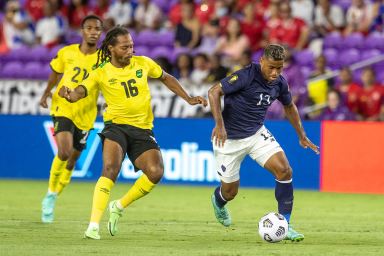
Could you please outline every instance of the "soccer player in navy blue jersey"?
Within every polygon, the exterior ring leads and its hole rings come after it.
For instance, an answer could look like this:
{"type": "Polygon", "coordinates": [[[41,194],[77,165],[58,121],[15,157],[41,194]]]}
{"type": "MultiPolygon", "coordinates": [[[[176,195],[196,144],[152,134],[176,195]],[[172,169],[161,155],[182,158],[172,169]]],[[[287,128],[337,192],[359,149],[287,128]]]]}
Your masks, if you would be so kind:
{"type": "MultiPolygon", "coordinates": [[[[215,126],[212,132],[212,140],[217,166],[217,170],[221,180],[221,185],[216,188],[211,198],[216,218],[223,226],[230,226],[232,222],[229,212],[225,206],[227,202],[233,200],[238,192],[240,165],[246,155],[251,155],[249,156],[274,175],[276,181],[275,190],[275,196],[278,203],[278,210],[289,222],[293,204],[292,170],[285,154],[277,141],[264,125],[265,116],[269,106],[277,99],[283,104],[286,116],[297,132],[300,145],[305,148],[310,148],[319,155],[319,148],[308,139],[302,125],[297,108],[292,99],[287,82],[281,74],[285,57],[285,51],[283,47],[274,43],[265,48],[259,64],[253,63],[225,78],[211,88],[208,94],[212,113],[215,120],[215,126]],[[221,109],[221,99],[224,95],[224,110],[221,109]]],[[[305,239],[303,235],[294,230],[290,224],[286,240],[299,241],[305,239]]]]}

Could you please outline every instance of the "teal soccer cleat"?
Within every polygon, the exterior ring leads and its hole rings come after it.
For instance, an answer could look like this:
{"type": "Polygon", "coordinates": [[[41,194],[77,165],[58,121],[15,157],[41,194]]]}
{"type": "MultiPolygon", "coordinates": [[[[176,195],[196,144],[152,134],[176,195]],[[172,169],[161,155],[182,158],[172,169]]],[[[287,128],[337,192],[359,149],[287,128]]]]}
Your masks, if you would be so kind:
{"type": "Polygon", "coordinates": [[[92,239],[96,240],[100,240],[99,229],[95,227],[91,228],[87,227],[89,228],[86,230],[84,234],[84,238],[92,239]]]}
{"type": "Polygon", "coordinates": [[[118,231],[117,226],[119,218],[122,217],[123,210],[121,210],[116,206],[117,200],[110,202],[109,206],[109,210],[110,214],[108,222],[108,230],[111,235],[112,236],[116,235],[117,231],[118,231]]]}
{"type": "Polygon", "coordinates": [[[49,223],[53,222],[54,218],[54,209],[57,196],[56,194],[47,194],[44,198],[42,202],[42,222],[45,223],[49,223]]]}
{"type": "Polygon", "coordinates": [[[285,240],[289,240],[293,242],[299,242],[303,240],[304,240],[304,235],[299,233],[293,229],[292,225],[289,224],[287,238],[286,236],[285,240]]]}
{"type": "Polygon", "coordinates": [[[212,204],[214,209],[214,211],[217,221],[226,227],[230,226],[232,222],[231,219],[230,213],[229,212],[225,206],[221,208],[218,205],[217,207],[216,201],[214,193],[211,197],[212,204]]]}

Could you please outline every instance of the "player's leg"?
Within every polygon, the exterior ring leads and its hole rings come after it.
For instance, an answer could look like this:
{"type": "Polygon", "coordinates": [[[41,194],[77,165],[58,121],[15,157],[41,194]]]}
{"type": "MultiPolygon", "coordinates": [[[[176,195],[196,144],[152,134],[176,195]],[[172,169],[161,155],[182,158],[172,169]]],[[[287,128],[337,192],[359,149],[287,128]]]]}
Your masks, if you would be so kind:
{"type": "MultiPolygon", "coordinates": [[[[278,203],[278,207],[279,213],[283,215],[287,219],[288,223],[290,222],[291,213],[292,213],[294,195],[293,197],[292,172],[292,170],[285,154],[283,151],[280,151],[271,156],[267,161],[263,167],[268,170],[274,175],[276,180],[275,189],[275,197],[278,203]]],[[[304,235],[299,233],[293,229],[291,224],[289,224],[289,230],[288,231],[287,240],[296,241],[298,242],[304,239],[304,235]]]]}
{"type": "Polygon", "coordinates": [[[83,149],[85,149],[86,145],[86,141],[88,137],[89,133],[89,131],[85,131],[78,129],[80,128],[75,127],[73,135],[73,148],[70,156],[67,161],[66,166],[62,173],[60,175],[59,181],[55,190],[59,195],[65,187],[70,183],[71,178],[76,162],[80,156],[83,149]]]}
{"type": "Polygon", "coordinates": [[[110,196],[110,192],[119,173],[125,152],[119,144],[118,142],[105,138],[103,142],[103,169],[101,177],[98,180],[95,186],[93,200],[91,216],[89,225],[83,237],[94,239],[100,239],[99,232],[99,224],[102,216],[107,206],[110,196]]]}
{"type": "Polygon", "coordinates": [[[113,237],[117,232],[117,226],[119,218],[122,216],[123,210],[135,201],[150,193],[155,186],[162,178],[164,171],[163,162],[160,150],[151,132],[135,128],[134,129],[128,129],[132,137],[130,141],[131,149],[128,153],[129,158],[133,162],[136,169],[142,170],[143,174],[136,181],[126,194],[118,200],[112,201],[109,206],[110,216],[108,223],[108,230],[113,237]]]}
{"type": "Polygon", "coordinates": [[[54,217],[54,211],[55,203],[57,198],[57,194],[56,187],[59,181],[61,175],[64,171],[66,167],[67,161],[70,157],[73,145],[73,132],[74,126],[72,121],[66,118],[54,118],[55,130],[55,137],[58,150],[57,154],[54,158],[51,166],[49,179],[48,186],[48,191],[44,198],[42,202],[42,221],[45,223],[49,223],[53,221],[54,217]]]}
{"type": "Polygon", "coordinates": [[[227,227],[231,225],[232,221],[230,214],[226,206],[227,202],[234,199],[238,192],[240,175],[239,176],[240,165],[247,153],[247,149],[246,145],[247,140],[240,142],[236,140],[227,140],[222,148],[215,145],[213,147],[216,163],[216,169],[221,181],[221,185],[217,187],[211,197],[211,200],[215,216],[218,222],[227,227]]]}

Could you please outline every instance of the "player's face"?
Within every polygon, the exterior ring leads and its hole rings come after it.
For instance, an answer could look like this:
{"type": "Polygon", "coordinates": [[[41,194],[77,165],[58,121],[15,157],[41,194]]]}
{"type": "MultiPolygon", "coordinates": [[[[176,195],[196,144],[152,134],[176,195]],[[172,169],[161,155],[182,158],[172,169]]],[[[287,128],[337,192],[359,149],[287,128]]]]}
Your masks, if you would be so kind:
{"type": "Polygon", "coordinates": [[[81,28],[83,38],[83,42],[84,41],[89,45],[96,45],[101,35],[102,31],[102,25],[100,21],[96,19],[89,19],[85,21],[85,22],[82,29],[81,28]]]}
{"type": "Polygon", "coordinates": [[[260,60],[261,70],[263,77],[269,82],[271,82],[278,78],[278,76],[282,73],[284,61],[283,60],[277,61],[269,59],[262,57],[260,60]]]}
{"type": "Polygon", "coordinates": [[[124,66],[129,65],[130,61],[133,55],[133,42],[132,38],[130,34],[126,34],[128,35],[121,35],[116,38],[117,42],[114,46],[110,46],[110,49],[112,56],[120,65],[124,66]]]}

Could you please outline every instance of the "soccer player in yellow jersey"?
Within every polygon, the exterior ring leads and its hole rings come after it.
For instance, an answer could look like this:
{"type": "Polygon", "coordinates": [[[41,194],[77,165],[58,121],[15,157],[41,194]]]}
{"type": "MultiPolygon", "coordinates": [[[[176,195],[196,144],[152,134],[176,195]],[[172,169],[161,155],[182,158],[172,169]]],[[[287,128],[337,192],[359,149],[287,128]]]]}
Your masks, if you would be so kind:
{"type": "Polygon", "coordinates": [[[102,174],[95,186],[90,224],[84,234],[85,238],[100,239],[99,230],[99,222],[107,206],[111,190],[119,173],[122,162],[126,153],[137,170],[143,170],[143,175],[139,177],[130,190],[118,200],[110,202],[109,207],[110,215],[108,223],[108,230],[113,237],[116,233],[118,220],[122,215],[124,209],[134,201],[148,194],[160,180],[163,175],[163,161],[159,148],[152,131],[154,118],[151,107],[151,97],[147,79],[149,78],[160,79],[169,89],[192,105],[200,104],[207,106],[207,100],[201,96],[190,97],[180,84],[177,79],[163,71],[154,61],[147,57],[133,55],[133,41],[127,29],[117,26],[108,32],[101,48],[97,65],[101,63],[96,70],[92,72],[85,82],[74,89],[62,87],[59,95],[71,102],[76,102],[82,98],[86,99],[88,95],[100,90],[105,98],[107,105],[104,115],[105,127],[100,135],[103,142],[103,167],[102,174]]]}
{"type": "Polygon", "coordinates": [[[97,104],[98,92],[94,91],[84,100],[74,104],[70,103],[58,95],[60,88],[64,85],[73,89],[81,82],[89,76],[89,72],[95,67],[98,55],[97,45],[102,31],[102,21],[98,16],[90,15],[84,18],[82,22],[82,40],[81,44],[75,44],[63,47],[51,62],[52,73],[49,77],[46,89],[40,100],[40,105],[45,108],[48,108],[47,98],[52,96],[51,114],[54,122],[54,132],[58,149],[57,154],[54,158],[51,167],[48,187],[48,191],[42,202],[42,222],[47,223],[53,222],[54,216],[54,208],[57,197],[62,191],[65,186],[70,182],[72,172],[76,162],[85,146],[89,130],[92,129],[97,113],[97,104]],[[52,95],[51,90],[57,85],[56,90],[52,95]]]}

